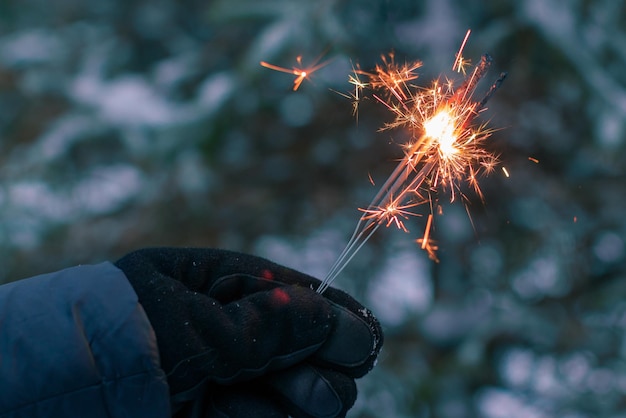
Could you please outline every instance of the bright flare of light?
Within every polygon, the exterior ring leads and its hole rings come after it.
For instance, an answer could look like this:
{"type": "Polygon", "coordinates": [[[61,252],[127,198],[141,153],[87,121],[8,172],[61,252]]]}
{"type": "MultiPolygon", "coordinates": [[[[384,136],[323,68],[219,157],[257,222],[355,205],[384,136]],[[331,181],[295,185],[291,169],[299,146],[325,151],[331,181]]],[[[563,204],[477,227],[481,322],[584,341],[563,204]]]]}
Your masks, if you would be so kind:
{"type": "Polygon", "coordinates": [[[455,144],[457,140],[455,118],[453,117],[448,109],[442,109],[431,118],[424,122],[423,126],[425,135],[435,141],[439,151],[440,156],[445,159],[450,157],[459,152],[455,144]]]}

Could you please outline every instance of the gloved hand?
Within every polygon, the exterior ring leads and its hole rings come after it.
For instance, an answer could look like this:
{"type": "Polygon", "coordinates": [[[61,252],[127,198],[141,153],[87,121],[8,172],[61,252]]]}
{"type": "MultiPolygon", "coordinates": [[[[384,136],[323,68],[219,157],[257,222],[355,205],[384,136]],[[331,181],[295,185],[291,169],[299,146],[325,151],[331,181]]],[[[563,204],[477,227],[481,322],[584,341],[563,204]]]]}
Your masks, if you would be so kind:
{"type": "Polygon", "coordinates": [[[315,292],[320,282],[314,278],[254,256],[221,250],[201,249],[156,248],[140,250],[129,254],[114,264],[124,272],[137,294],[155,332],[163,369],[166,373],[174,406],[181,416],[226,417],[325,417],[343,417],[357,398],[354,378],[361,377],[372,368],[383,342],[382,330],[376,318],[365,308],[344,292],[329,287],[322,296],[315,292]]]}

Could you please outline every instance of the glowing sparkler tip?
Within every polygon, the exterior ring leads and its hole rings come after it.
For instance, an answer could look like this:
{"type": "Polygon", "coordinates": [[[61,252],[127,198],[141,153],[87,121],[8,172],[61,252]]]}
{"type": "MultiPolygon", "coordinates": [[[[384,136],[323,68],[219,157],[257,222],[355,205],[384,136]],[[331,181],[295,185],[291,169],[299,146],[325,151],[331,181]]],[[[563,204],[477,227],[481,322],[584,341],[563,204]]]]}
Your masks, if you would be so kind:
{"type": "Polygon", "coordinates": [[[456,126],[455,119],[446,107],[438,112],[432,117],[424,122],[424,132],[426,136],[436,141],[441,158],[448,158],[452,155],[456,154],[458,150],[455,145],[458,136],[455,134],[456,126]]]}

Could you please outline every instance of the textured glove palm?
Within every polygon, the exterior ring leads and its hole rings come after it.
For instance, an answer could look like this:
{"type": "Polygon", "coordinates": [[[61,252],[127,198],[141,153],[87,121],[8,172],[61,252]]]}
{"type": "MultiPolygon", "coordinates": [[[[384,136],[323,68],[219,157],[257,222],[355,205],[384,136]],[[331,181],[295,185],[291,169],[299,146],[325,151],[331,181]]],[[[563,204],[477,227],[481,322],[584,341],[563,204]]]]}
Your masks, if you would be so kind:
{"type": "Polygon", "coordinates": [[[267,417],[327,417],[344,416],[357,397],[353,379],[362,376],[372,368],[382,344],[382,332],[378,322],[369,311],[345,293],[331,288],[321,296],[314,291],[319,284],[318,280],[258,257],[223,250],[157,248],[140,250],[123,257],[116,264],[128,277],[155,331],[163,368],[167,374],[174,406],[180,416],[267,417]]]}

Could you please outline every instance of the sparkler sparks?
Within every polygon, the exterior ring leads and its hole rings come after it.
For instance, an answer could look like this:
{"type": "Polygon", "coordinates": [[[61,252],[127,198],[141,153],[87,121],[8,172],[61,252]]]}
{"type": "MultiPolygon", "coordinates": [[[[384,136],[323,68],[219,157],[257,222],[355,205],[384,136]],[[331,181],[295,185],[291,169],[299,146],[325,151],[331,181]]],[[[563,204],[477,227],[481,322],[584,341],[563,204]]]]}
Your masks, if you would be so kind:
{"type": "Polygon", "coordinates": [[[293,91],[297,91],[300,86],[305,79],[309,78],[311,74],[325,66],[329,63],[329,61],[325,61],[321,63],[317,64],[319,60],[316,60],[316,63],[309,67],[304,67],[302,63],[302,56],[298,56],[296,59],[298,66],[291,67],[291,69],[274,65],[261,60],[260,64],[261,66],[277,71],[292,74],[296,76],[293,83],[293,91]]]}
{"type": "Polygon", "coordinates": [[[386,221],[386,226],[388,227],[393,224],[405,232],[409,232],[400,218],[407,220],[411,216],[422,216],[409,210],[410,209],[425,203],[421,201],[409,203],[403,205],[399,205],[397,199],[390,198],[391,201],[384,207],[369,207],[366,209],[358,209],[364,213],[362,219],[367,220],[374,219],[382,223],[386,221]]]}
{"type": "Polygon", "coordinates": [[[485,54],[467,75],[469,61],[464,58],[462,53],[470,34],[468,29],[451,69],[465,76],[459,87],[453,80],[435,81],[429,89],[412,84],[418,77],[416,70],[422,66],[421,62],[398,64],[393,54],[383,57],[383,63],[376,66],[373,72],[366,72],[356,68],[349,81],[355,88],[355,93],[351,95],[355,112],[365,89],[372,90],[372,97],[389,109],[395,118],[382,129],[402,129],[409,134],[410,140],[403,146],[404,156],[367,208],[359,210],[363,213],[350,240],[317,291],[322,293],[340,273],[382,223],[388,227],[392,225],[408,233],[404,222],[411,216],[424,216],[416,211],[422,206],[427,207],[428,216],[423,236],[416,241],[432,260],[436,260],[437,247],[431,237],[433,226],[433,207],[437,207],[438,192],[449,192],[451,202],[459,196],[465,198],[462,189],[463,184],[467,184],[483,199],[478,183],[479,174],[492,172],[497,163],[497,156],[486,150],[483,144],[493,131],[484,124],[474,125],[474,120],[484,110],[487,102],[505,79],[507,73],[502,73],[480,100],[472,99],[479,81],[484,77],[493,61],[485,54]],[[361,80],[360,76],[367,78],[366,82],[361,80]]]}

